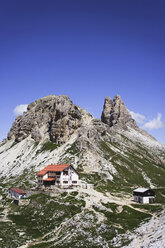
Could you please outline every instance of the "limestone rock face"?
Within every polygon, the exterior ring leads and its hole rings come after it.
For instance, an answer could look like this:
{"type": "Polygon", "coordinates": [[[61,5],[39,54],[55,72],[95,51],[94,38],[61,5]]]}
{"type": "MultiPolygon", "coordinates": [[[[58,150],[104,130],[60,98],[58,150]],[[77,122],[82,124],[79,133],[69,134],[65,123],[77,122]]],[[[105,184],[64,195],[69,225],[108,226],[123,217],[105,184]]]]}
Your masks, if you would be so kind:
{"type": "Polygon", "coordinates": [[[90,124],[91,125],[83,126],[79,129],[77,143],[79,149],[82,150],[86,151],[88,150],[89,142],[92,144],[95,144],[100,141],[104,138],[105,140],[106,136],[106,133],[111,130],[109,130],[109,126],[108,128],[103,122],[98,119],[93,119],[90,124]]]}
{"type": "Polygon", "coordinates": [[[71,101],[68,96],[63,95],[59,96],[52,95],[44,97],[28,105],[27,111],[22,116],[18,116],[13,124],[11,129],[8,134],[8,139],[14,139],[16,143],[21,141],[30,135],[35,141],[39,141],[44,138],[47,138],[53,142],[59,144],[66,142],[68,138],[76,129],[80,127],[82,119],[82,115],[80,109],[75,105],[71,101]]]}
{"type": "Polygon", "coordinates": [[[129,126],[133,128],[138,128],[138,127],[135,121],[132,117],[125,105],[120,96],[118,95],[116,95],[112,101],[110,97],[106,97],[105,100],[102,114],[101,118],[102,122],[109,125],[111,127],[117,125],[122,127],[126,127],[129,126]]]}
{"type": "Polygon", "coordinates": [[[105,99],[104,103],[103,110],[101,117],[102,122],[103,122],[109,125],[110,127],[110,118],[112,106],[112,101],[110,97],[108,95],[105,99]]]}

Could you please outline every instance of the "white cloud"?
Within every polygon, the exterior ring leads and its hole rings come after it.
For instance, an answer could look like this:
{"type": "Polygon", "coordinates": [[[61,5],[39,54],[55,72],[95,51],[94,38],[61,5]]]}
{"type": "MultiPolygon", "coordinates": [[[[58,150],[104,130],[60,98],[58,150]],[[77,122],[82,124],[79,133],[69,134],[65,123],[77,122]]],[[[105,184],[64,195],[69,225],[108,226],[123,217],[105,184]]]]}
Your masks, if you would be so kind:
{"type": "Polygon", "coordinates": [[[19,105],[15,107],[14,111],[13,111],[16,116],[24,114],[22,113],[25,112],[27,109],[28,104],[22,104],[20,105],[19,105]]]}
{"type": "Polygon", "coordinates": [[[150,121],[145,123],[143,126],[143,128],[151,130],[154,129],[158,129],[163,127],[164,125],[162,121],[161,120],[162,114],[160,113],[159,112],[157,118],[154,118],[154,119],[150,121]]]}
{"type": "Polygon", "coordinates": [[[143,124],[146,118],[145,116],[139,113],[135,113],[135,112],[129,110],[130,113],[132,117],[137,123],[142,124],[143,124]]]}

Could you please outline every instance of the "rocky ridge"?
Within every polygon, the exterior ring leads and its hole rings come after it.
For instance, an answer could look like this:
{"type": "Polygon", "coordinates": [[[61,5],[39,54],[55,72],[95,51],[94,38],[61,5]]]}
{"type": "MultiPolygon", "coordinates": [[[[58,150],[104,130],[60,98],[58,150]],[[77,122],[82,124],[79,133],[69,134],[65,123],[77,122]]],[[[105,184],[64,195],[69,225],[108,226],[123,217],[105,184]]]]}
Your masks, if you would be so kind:
{"type": "MultiPolygon", "coordinates": [[[[6,172],[9,175],[23,171],[23,168],[28,168],[32,166],[37,170],[42,166],[48,163],[72,162],[76,168],[80,168],[84,171],[101,173],[102,172],[106,173],[106,177],[112,180],[116,174],[120,175],[118,163],[126,166],[130,159],[135,164],[140,173],[144,169],[140,167],[142,163],[137,159],[147,159],[147,163],[151,162],[154,166],[160,164],[165,167],[165,148],[151,136],[139,128],[127,109],[119,95],[114,97],[113,102],[108,96],[105,99],[101,120],[95,119],[87,112],[73,103],[68,96],[61,95],[61,96],[50,95],[42,98],[28,105],[27,111],[21,116],[17,117],[8,134],[8,139],[2,142],[0,148],[0,157],[2,165],[0,171],[3,176],[6,172]],[[53,147],[50,153],[44,152],[46,142],[53,147]],[[134,162],[130,156],[138,156],[134,162]],[[8,154],[10,150],[16,151],[8,154]],[[21,161],[21,167],[18,166],[21,161]],[[28,151],[30,147],[31,152],[28,151]],[[75,152],[71,151],[72,148],[75,152]],[[20,150],[23,146],[24,148],[20,150]]],[[[150,177],[147,170],[145,178],[150,182],[150,177]]]]}

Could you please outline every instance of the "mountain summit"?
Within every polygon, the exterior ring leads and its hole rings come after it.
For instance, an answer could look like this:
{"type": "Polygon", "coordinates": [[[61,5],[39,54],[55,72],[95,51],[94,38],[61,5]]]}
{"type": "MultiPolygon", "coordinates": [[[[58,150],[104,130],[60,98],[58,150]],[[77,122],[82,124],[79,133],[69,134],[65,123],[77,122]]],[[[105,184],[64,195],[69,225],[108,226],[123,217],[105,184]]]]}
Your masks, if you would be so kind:
{"type": "Polygon", "coordinates": [[[130,113],[127,109],[124,103],[119,95],[116,95],[112,101],[110,97],[106,97],[104,103],[103,111],[101,117],[102,122],[109,125],[110,127],[115,125],[119,125],[120,126],[125,127],[129,126],[133,128],[137,128],[137,126],[136,122],[132,117],[130,113]]]}
{"type": "Polygon", "coordinates": [[[47,138],[54,143],[59,144],[66,142],[68,138],[75,130],[81,126],[82,122],[82,114],[80,109],[76,105],[72,103],[68,96],[62,95],[59,96],[51,95],[42,98],[28,105],[27,110],[22,116],[18,116],[13,124],[11,129],[8,135],[8,140],[14,139],[16,143],[21,141],[30,135],[35,141],[39,141],[42,139],[47,138]]]}

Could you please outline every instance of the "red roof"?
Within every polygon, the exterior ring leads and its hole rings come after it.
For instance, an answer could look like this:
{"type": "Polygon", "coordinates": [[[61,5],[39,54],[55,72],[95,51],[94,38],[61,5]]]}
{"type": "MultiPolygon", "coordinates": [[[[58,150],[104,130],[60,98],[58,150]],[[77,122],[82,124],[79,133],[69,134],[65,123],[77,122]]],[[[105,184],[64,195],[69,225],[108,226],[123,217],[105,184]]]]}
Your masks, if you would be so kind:
{"type": "Polygon", "coordinates": [[[55,178],[47,178],[42,181],[55,181],[55,178]]]}
{"type": "Polygon", "coordinates": [[[11,190],[16,192],[20,194],[27,194],[25,192],[17,188],[12,188],[11,190]]]}
{"type": "Polygon", "coordinates": [[[66,168],[70,166],[70,164],[62,164],[58,165],[49,165],[47,166],[36,174],[39,176],[42,176],[46,174],[47,172],[51,171],[56,172],[60,172],[64,170],[66,168]]]}

